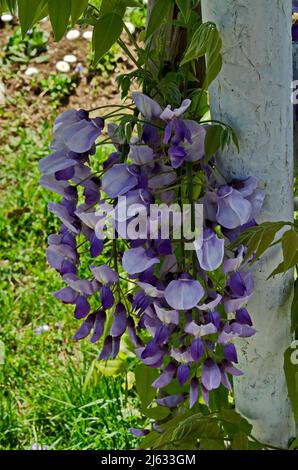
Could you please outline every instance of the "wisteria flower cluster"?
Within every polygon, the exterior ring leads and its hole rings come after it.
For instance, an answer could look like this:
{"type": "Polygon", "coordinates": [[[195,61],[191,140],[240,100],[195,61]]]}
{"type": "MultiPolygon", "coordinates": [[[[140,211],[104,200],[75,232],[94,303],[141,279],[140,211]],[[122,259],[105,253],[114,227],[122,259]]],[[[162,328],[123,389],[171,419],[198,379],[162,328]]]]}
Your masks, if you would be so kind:
{"type": "Polygon", "coordinates": [[[243,374],[235,365],[238,361],[234,338],[247,338],[255,333],[250,315],[245,306],[253,292],[253,278],[248,268],[245,247],[240,246],[232,252],[228,245],[246,228],[256,224],[255,217],[262,205],[264,196],[257,188],[257,180],[251,176],[244,180],[226,182],[217,176],[215,161],[204,159],[204,145],[206,126],[186,118],[191,102],[185,99],[179,109],[164,108],[143,93],[135,92],[132,98],[137,109],[131,117],[132,134],[128,143],[110,112],[111,122],[106,125],[105,116],[93,118],[91,112],[71,110],[63,113],[54,122],[52,153],[40,161],[41,185],[63,196],[61,202],[49,203],[49,210],[62,221],[60,233],[50,235],[47,253],[48,263],[59,272],[66,286],[53,295],[64,303],[75,305],[74,317],[83,321],[74,336],[78,341],[89,336],[92,343],[102,341],[98,360],[106,360],[117,357],[123,335],[128,334],[137,356],[143,364],[160,370],[160,374],[152,385],[159,390],[157,404],[171,408],[188,399],[192,408],[201,394],[207,405],[210,392],[222,386],[231,391],[230,377],[243,374]],[[149,208],[152,203],[181,204],[186,201],[193,205],[196,201],[204,206],[204,228],[200,238],[194,241],[194,251],[185,251],[183,240],[142,237],[132,240],[120,236],[120,224],[136,217],[128,210],[133,204],[141,207],[145,218],[149,217],[149,208]],[[96,158],[96,143],[105,128],[115,149],[96,174],[91,171],[92,159],[96,158]],[[112,240],[105,236],[108,212],[107,206],[119,209],[114,224],[117,236],[112,240]],[[91,260],[88,277],[82,277],[80,250],[87,243],[91,260]],[[179,384],[181,391],[175,395],[167,393],[167,386],[173,381],[179,384]],[[127,211],[122,210],[121,199],[126,196],[127,211]]]}

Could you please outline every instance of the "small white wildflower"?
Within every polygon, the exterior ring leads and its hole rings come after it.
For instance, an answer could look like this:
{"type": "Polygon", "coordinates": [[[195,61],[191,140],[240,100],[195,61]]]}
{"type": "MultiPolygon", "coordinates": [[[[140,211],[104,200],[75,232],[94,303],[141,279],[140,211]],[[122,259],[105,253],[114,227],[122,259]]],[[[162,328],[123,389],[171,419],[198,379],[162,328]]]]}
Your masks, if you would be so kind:
{"type": "Polygon", "coordinates": [[[73,63],[77,62],[77,58],[76,56],[72,54],[67,54],[69,55],[65,55],[63,59],[65,62],[69,63],[73,63]]]}
{"type": "Polygon", "coordinates": [[[69,63],[68,63],[64,61],[59,61],[56,63],[56,67],[58,71],[66,73],[70,71],[70,67],[69,63]]]}
{"type": "Polygon", "coordinates": [[[92,38],[92,34],[93,34],[91,30],[88,30],[83,33],[83,38],[87,40],[91,40],[92,38]]]}
{"type": "Polygon", "coordinates": [[[131,34],[134,34],[135,32],[135,27],[133,23],[129,22],[125,22],[125,25],[131,34]]]}
{"type": "Polygon", "coordinates": [[[24,71],[26,72],[24,72],[26,76],[30,76],[35,75],[39,73],[39,70],[35,67],[29,67],[24,71]]]}
{"type": "Polygon", "coordinates": [[[67,32],[66,37],[69,40],[74,40],[79,38],[80,36],[80,32],[78,30],[72,29],[67,32]]]}
{"type": "Polygon", "coordinates": [[[34,443],[31,447],[31,450],[36,450],[40,451],[41,450],[50,450],[50,446],[46,445],[43,445],[38,443],[34,443]]]}
{"type": "Polygon", "coordinates": [[[13,18],[13,16],[11,14],[7,13],[1,15],[1,20],[4,22],[11,22],[13,18]]]}
{"type": "Polygon", "coordinates": [[[50,330],[50,329],[49,325],[45,324],[37,327],[33,330],[36,334],[40,335],[44,333],[45,332],[51,331],[50,330]]]}

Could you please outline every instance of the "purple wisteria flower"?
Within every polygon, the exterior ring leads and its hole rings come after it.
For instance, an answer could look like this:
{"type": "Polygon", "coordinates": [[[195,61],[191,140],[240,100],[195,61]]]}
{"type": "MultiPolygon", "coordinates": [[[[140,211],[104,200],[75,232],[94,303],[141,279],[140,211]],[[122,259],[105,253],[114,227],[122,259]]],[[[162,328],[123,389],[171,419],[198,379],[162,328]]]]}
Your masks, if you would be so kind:
{"type": "MultiPolygon", "coordinates": [[[[96,158],[96,142],[104,130],[104,120],[84,110],[72,110],[64,112],[55,121],[50,155],[40,161],[41,185],[61,196],[61,200],[50,203],[48,208],[61,222],[60,231],[49,236],[46,254],[49,263],[61,276],[65,286],[52,295],[64,303],[73,305],[75,318],[81,322],[73,338],[79,340],[89,337],[91,343],[98,343],[102,346],[97,359],[104,361],[115,359],[119,353],[123,336],[130,342],[139,361],[145,365],[160,371],[152,386],[160,391],[155,403],[173,410],[186,401],[192,409],[200,397],[208,404],[210,392],[221,387],[231,390],[231,376],[239,376],[243,373],[234,366],[238,361],[235,339],[252,337],[256,332],[246,305],[253,294],[253,277],[249,269],[249,260],[245,259],[247,248],[241,245],[232,251],[225,239],[234,240],[248,227],[256,225],[256,219],[264,200],[264,193],[259,190],[256,178],[248,175],[247,179],[227,181],[217,179],[214,158],[207,163],[204,158],[206,126],[188,118],[191,102],[186,98],[180,106],[158,103],[143,93],[135,92],[132,97],[138,111],[131,116],[132,123],[130,135],[122,121],[107,123],[107,135],[114,147],[98,172],[93,172],[92,167],[96,158]],[[179,216],[174,213],[166,238],[161,235],[165,223],[163,218],[170,205],[185,202],[203,203],[204,209],[203,231],[201,239],[194,242],[195,252],[185,250],[180,240],[175,239],[174,228],[179,216]],[[147,227],[137,239],[131,239],[126,229],[129,223],[153,222],[157,228],[151,232],[147,227]],[[200,176],[200,200],[189,201],[190,174],[200,176]],[[150,210],[153,203],[161,210],[153,217],[150,210]],[[113,227],[113,240],[109,239],[108,223],[113,227]]],[[[135,429],[134,434],[138,436],[145,435],[148,431],[135,429]]]]}
{"type": "Polygon", "coordinates": [[[194,243],[196,250],[197,255],[199,262],[201,268],[206,271],[214,271],[222,264],[224,256],[224,239],[219,239],[215,232],[211,229],[204,229],[203,234],[202,240],[194,243]]]}
{"type": "Polygon", "coordinates": [[[199,281],[191,279],[187,277],[181,277],[180,279],[172,281],[165,290],[165,299],[169,305],[171,307],[178,310],[188,310],[196,306],[202,298],[204,294],[204,290],[202,286],[199,281]]]}

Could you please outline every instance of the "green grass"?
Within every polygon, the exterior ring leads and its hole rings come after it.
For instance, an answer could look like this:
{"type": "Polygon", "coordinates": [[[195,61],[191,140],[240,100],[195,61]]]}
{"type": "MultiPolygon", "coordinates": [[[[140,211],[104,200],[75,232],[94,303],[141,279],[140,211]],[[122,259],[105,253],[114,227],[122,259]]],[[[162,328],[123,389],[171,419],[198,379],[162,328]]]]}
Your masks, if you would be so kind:
{"type": "Polygon", "coordinates": [[[0,135],[3,143],[0,149],[0,190],[0,339],[5,350],[3,363],[0,367],[0,449],[29,449],[34,442],[56,449],[128,449],[136,446],[137,440],[128,431],[129,427],[137,426],[141,422],[136,409],[138,405],[134,389],[124,393],[124,376],[108,378],[95,374],[89,383],[84,385],[87,374],[98,353],[98,346],[92,346],[86,341],[76,344],[71,338],[80,323],[72,317],[72,307],[61,304],[50,294],[62,286],[59,275],[46,264],[45,251],[47,236],[57,230],[59,224],[47,210],[47,204],[54,196],[39,186],[38,160],[47,154],[50,135],[50,124],[42,121],[30,129],[26,129],[20,118],[21,112],[16,105],[15,111],[0,115],[5,120],[0,135]],[[49,326],[49,331],[37,335],[35,329],[45,324],[49,326]]]}

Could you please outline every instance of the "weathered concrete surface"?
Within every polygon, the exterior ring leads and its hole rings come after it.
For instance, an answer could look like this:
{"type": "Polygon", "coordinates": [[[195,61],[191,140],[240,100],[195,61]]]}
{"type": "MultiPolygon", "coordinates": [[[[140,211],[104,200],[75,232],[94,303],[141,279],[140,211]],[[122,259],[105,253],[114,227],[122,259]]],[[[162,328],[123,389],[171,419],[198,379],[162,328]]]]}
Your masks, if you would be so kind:
{"type": "MultiPolygon", "coordinates": [[[[291,220],[293,216],[293,116],[291,100],[292,60],[292,46],[290,33],[292,0],[214,0],[202,0],[204,21],[214,21],[220,29],[223,40],[223,69],[219,77],[210,89],[212,116],[231,125],[240,137],[241,153],[231,150],[220,162],[222,170],[228,178],[256,176],[266,193],[265,206],[258,221],[291,220]]],[[[236,408],[253,423],[255,437],[273,445],[286,447],[289,438],[295,435],[294,422],[289,401],[283,367],[283,354],[291,342],[290,327],[290,310],[293,277],[291,273],[266,282],[267,277],[280,261],[280,251],[276,248],[260,262],[255,270],[255,294],[248,307],[253,317],[257,333],[251,340],[241,342],[240,367],[246,374],[235,381],[236,408]]]]}

